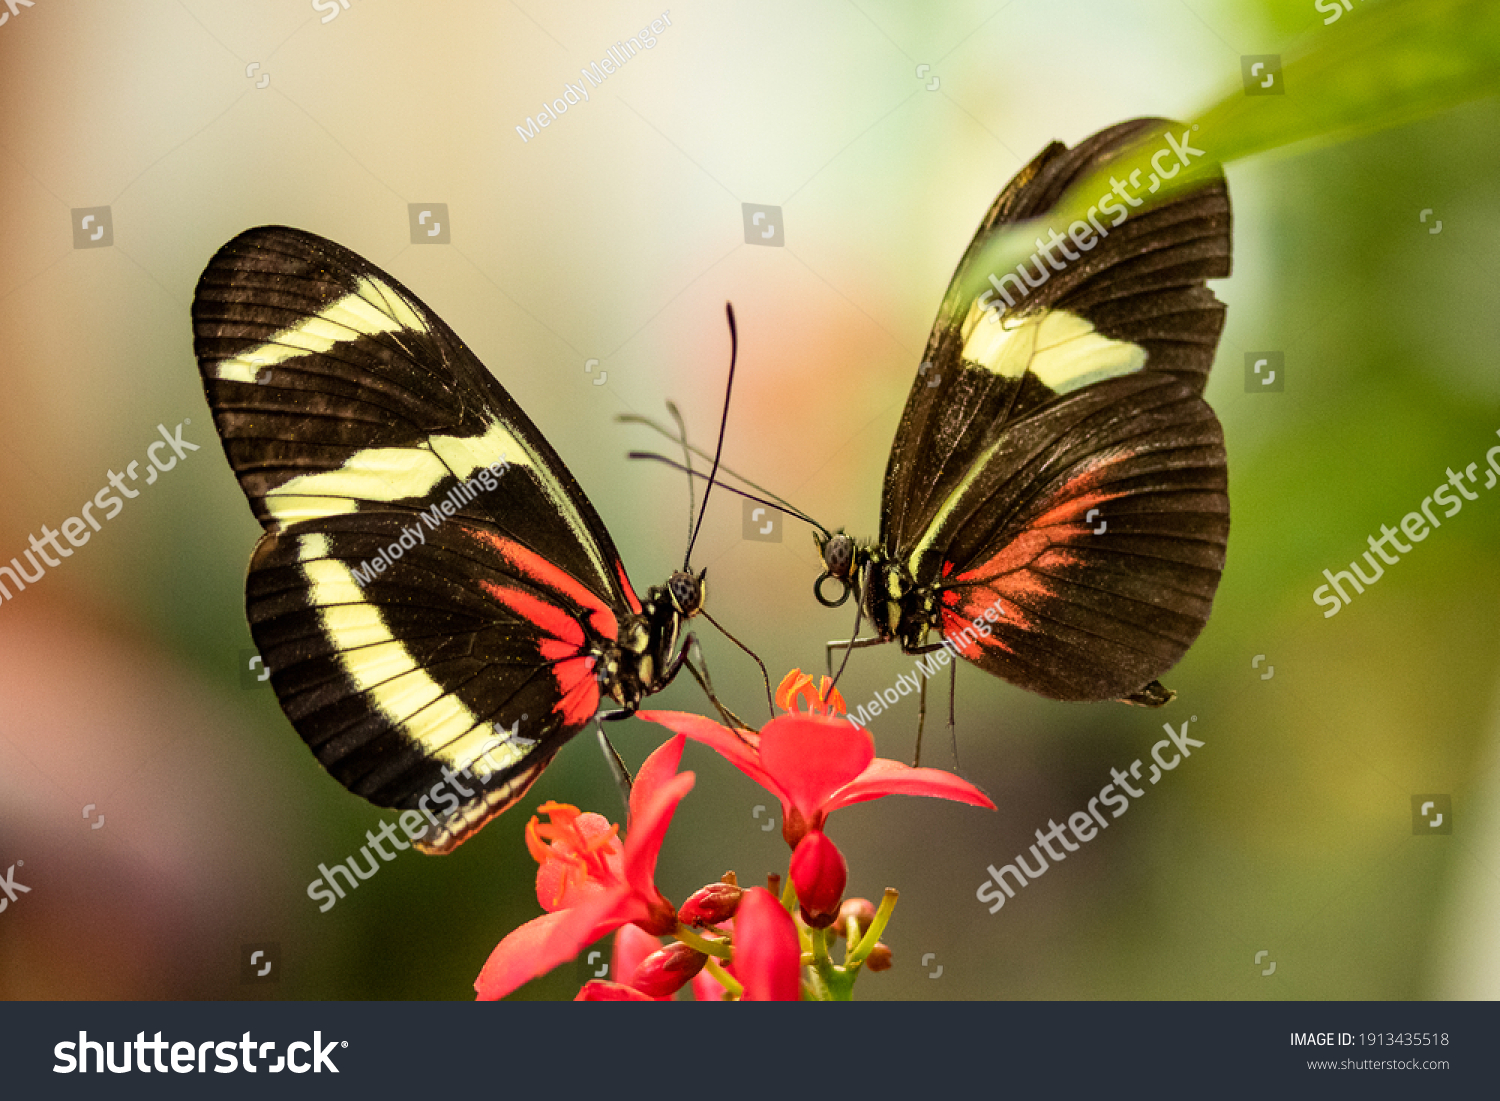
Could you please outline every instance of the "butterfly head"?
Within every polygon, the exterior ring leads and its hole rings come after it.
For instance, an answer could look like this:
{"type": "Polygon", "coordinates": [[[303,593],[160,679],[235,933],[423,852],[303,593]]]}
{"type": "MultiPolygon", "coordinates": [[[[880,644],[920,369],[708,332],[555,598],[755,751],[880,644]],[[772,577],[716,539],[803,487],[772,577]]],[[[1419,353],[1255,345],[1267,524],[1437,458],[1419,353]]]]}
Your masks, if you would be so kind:
{"type": "Polygon", "coordinates": [[[706,594],[706,568],[697,574],[685,570],[673,572],[666,587],[673,605],[678,613],[685,618],[690,618],[698,614],[702,609],[706,594]]]}
{"type": "Polygon", "coordinates": [[[815,595],[819,602],[827,607],[837,607],[846,602],[854,588],[859,566],[858,559],[858,549],[854,539],[841,530],[832,535],[820,530],[814,532],[813,537],[825,569],[815,583],[815,595]],[[842,590],[836,599],[828,598],[823,591],[824,582],[832,580],[840,583],[842,590]]]}

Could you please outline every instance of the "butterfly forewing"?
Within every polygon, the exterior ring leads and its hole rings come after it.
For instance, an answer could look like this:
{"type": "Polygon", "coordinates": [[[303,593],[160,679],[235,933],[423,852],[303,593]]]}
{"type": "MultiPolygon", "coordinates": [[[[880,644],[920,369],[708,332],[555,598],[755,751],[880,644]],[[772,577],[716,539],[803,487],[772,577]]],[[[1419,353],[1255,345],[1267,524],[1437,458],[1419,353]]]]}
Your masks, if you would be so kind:
{"type": "Polygon", "coordinates": [[[450,849],[520,796],[564,742],[595,714],[600,697],[589,646],[614,640],[619,615],[641,610],[599,517],[550,446],[451,329],[395,280],[345,248],[301,231],[268,226],[239,235],[213,258],[199,283],[193,309],[196,354],[226,455],[266,532],[254,553],[247,585],[247,614],[279,699],[301,735],[336,779],[378,805],[420,810],[439,826],[421,842],[431,852],[450,849]]]}

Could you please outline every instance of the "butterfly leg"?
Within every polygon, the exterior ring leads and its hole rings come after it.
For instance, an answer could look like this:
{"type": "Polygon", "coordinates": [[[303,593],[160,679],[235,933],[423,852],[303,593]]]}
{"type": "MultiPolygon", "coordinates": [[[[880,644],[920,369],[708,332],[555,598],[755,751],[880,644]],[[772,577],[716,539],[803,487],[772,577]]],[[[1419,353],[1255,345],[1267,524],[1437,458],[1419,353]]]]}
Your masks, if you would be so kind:
{"type": "MultiPolygon", "coordinates": [[[[829,675],[833,674],[832,652],[836,649],[853,650],[882,644],[889,641],[878,637],[868,637],[870,638],[830,641],[825,644],[826,658],[829,675]]],[[[839,670],[842,671],[842,663],[839,670]]]]}
{"type": "Polygon", "coordinates": [[[829,642],[824,652],[829,674],[832,678],[832,686],[836,688],[853,649],[875,644],[879,640],[859,639],[858,634],[866,601],[867,589],[871,571],[863,570],[860,574],[859,581],[860,589],[859,598],[856,602],[856,616],[849,640],[842,642],[829,642]],[[845,653],[837,674],[833,674],[832,651],[835,647],[843,647],[845,653]]]}
{"type": "Polygon", "coordinates": [[[596,715],[595,722],[599,743],[621,795],[627,815],[629,814],[632,780],[628,771],[622,760],[605,733],[601,719],[626,717],[631,711],[623,709],[603,715],[596,715]]]}
{"type": "Polygon", "coordinates": [[[958,760],[956,737],[955,704],[956,694],[956,677],[957,663],[950,663],[950,696],[948,718],[948,728],[950,736],[950,747],[954,763],[954,770],[956,774],[961,772],[958,760]]]}
{"type": "Polygon", "coordinates": [[[922,739],[925,726],[926,704],[926,690],[927,678],[922,677],[919,691],[919,706],[918,727],[913,759],[913,767],[920,767],[920,755],[922,739]]]}
{"type": "Polygon", "coordinates": [[[712,686],[698,640],[695,635],[690,633],[686,636],[682,647],[664,674],[661,684],[668,683],[682,667],[686,667],[730,729],[739,728],[752,731],[756,729],[737,716],[719,699],[712,686]],[[698,657],[698,664],[693,663],[692,654],[698,657]],[[702,664],[702,671],[697,667],[702,664]]]}
{"type": "MultiPolygon", "coordinates": [[[[919,721],[913,761],[913,767],[920,767],[920,757],[922,738],[925,725],[927,678],[923,677],[920,682],[919,697],[919,721]]],[[[954,748],[955,767],[957,762],[956,751],[956,736],[954,716],[954,697],[956,690],[956,664],[950,663],[950,702],[948,724],[951,742],[954,748]]],[[[942,643],[917,647],[906,652],[915,655],[921,655],[947,648],[942,643]]]]}

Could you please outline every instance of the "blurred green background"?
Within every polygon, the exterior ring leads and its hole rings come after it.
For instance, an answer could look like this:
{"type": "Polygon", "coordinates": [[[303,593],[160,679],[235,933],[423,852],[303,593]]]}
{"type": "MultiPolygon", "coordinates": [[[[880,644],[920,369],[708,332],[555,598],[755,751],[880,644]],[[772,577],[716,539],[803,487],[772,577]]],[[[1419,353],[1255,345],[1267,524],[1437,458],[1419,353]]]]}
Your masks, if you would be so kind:
{"type": "MultiPolygon", "coordinates": [[[[681,476],[622,456],[660,441],[613,418],[678,401],[699,444],[712,445],[728,354],[722,303],[735,302],[742,350],[725,460],[832,526],[874,534],[885,457],[938,302],[978,220],[999,188],[1050,139],[1070,143],[1134,115],[1190,116],[1240,86],[1240,59],[1348,32],[1363,5],[1326,26],[1313,1],[678,2],[659,41],[527,143],[514,129],[661,8],[576,2],[312,4],[39,0],[0,25],[0,155],[0,562],[72,514],[168,426],[202,446],[37,583],[0,605],[0,863],[31,889],[0,914],[0,994],[8,998],[462,998],[499,937],[539,912],[521,830],[535,805],[554,797],[619,818],[617,798],[589,737],[568,747],[520,806],[445,859],[404,854],[325,915],[304,894],[319,865],[350,857],[385,817],[325,776],[246,664],[243,571],[258,531],[215,441],[191,353],[190,293],[212,251],[246,226],[282,222],[335,238],[398,276],[463,336],[552,441],[609,525],[638,590],[665,580],[685,542],[681,476]],[[410,245],[407,203],[447,203],[451,245],[410,245]],[[745,244],[741,203],[783,207],[785,248],[745,244]],[[74,249],[69,211],[102,205],[113,217],[110,247],[74,249]],[[241,985],[241,945],[280,943],[281,981],[241,985]]],[[[1043,701],[966,666],[958,672],[958,767],[1000,805],[998,813],[899,798],[840,811],[829,830],[851,862],[851,893],[903,892],[888,937],[897,966],[859,982],[859,998],[1407,998],[1500,996],[1500,571],[1500,494],[1480,495],[1330,620],[1311,594],[1455,470],[1483,460],[1500,427],[1500,312],[1493,303],[1500,229],[1500,106],[1487,101],[1339,146],[1289,149],[1228,167],[1235,222],[1235,274],[1214,286],[1230,312],[1208,396],[1227,430],[1233,519],[1228,564],[1208,629],[1167,681],[1181,696],[1163,712],[1043,701]],[[1203,747],[1101,835],[991,915],[974,897],[990,863],[1004,864],[1192,714],[1203,747]],[[1451,794],[1453,834],[1413,836],[1412,794],[1451,794]],[[1246,393],[1246,353],[1284,352],[1285,392],[1246,393]]],[[[709,570],[711,611],[781,672],[820,666],[823,640],[846,636],[852,617],[812,602],[816,557],[807,533],[788,521],[780,544],[744,540],[740,502],[715,498],[694,561],[709,570]]],[[[785,845],[753,815],[766,796],[715,756],[689,747],[698,780],[669,834],[658,879],[676,901],[731,867],[751,883],[785,867],[785,845]]],[[[704,625],[706,659],[725,698],[747,714],[764,714],[750,662],[704,625]]],[[[857,653],[841,687],[860,702],[911,666],[894,646],[857,653]]],[[[910,756],[916,707],[911,699],[872,725],[882,755],[910,756]]],[[[637,763],[666,732],[633,719],[614,730],[622,754],[637,763]]],[[[572,997],[582,974],[565,966],[518,996],[572,997]]],[[[702,712],[702,695],[685,677],[651,704],[702,712]]],[[[939,725],[924,763],[952,767],[939,725]]]]}

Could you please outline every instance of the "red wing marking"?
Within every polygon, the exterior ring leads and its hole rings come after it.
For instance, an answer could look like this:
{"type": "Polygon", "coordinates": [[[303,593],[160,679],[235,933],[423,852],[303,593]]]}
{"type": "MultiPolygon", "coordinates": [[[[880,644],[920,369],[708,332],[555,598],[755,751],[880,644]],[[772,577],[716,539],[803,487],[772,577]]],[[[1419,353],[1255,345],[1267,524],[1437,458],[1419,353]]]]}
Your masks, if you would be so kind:
{"type": "MultiPolygon", "coordinates": [[[[617,559],[615,563],[615,569],[619,583],[626,597],[628,605],[632,613],[641,614],[642,607],[626,574],[622,561],[617,559]]],[[[613,630],[608,637],[614,637],[613,630]]]]}
{"type": "MultiPolygon", "coordinates": [[[[972,661],[978,661],[983,648],[990,647],[1013,653],[1010,647],[1005,645],[997,635],[993,633],[998,624],[989,624],[979,616],[969,617],[942,609],[942,634],[958,653],[972,661]],[[991,633],[986,635],[974,626],[976,620],[986,625],[991,633]]],[[[1015,616],[1006,616],[1000,621],[1014,620],[1015,616]]],[[[1024,621],[1020,626],[1025,627],[1024,621]]]]}
{"type": "Polygon", "coordinates": [[[480,586],[499,602],[559,642],[553,645],[567,645],[565,651],[551,655],[553,659],[569,654],[577,654],[584,642],[584,633],[580,624],[564,609],[518,590],[508,589],[494,582],[484,581],[480,586]]]}
{"type": "MultiPolygon", "coordinates": [[[[591,624],[602,637],[613,640],[618,635],[618,625],[613,612],[608,605],[571,575],[525,547],[490,532],[474,532],[475,536],[496,552],[502,559],[522,576],[570,599],[588,612],[591,624]]],[[[617,561],[617,566],[633,611],[639,612],[640,605],[623,574],[623,569],[617,561]]]]}
{"type": "Polygon", "coordinates": [[[570,725],[581,725],[596,713],[599,701],[599,692],[594,674],[595,658],[579,652],[585,641],[583,628],[570,614],[531,595],[487,581],[481,583],[483,588],[500,603],[534,625],[545,635],[538,644],[539,656],[548,662],[557,684],[559,698],[554,710],[570,725]]]}
{"type": "Polygon", "coordinates": [[[562,697],[554,708],[568,725],[581,725],[594,716],[598,710],[600,695],[594,672],[594,659],[590,657],[580,657],[558,663],[553,668],[562,697]]]}

